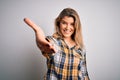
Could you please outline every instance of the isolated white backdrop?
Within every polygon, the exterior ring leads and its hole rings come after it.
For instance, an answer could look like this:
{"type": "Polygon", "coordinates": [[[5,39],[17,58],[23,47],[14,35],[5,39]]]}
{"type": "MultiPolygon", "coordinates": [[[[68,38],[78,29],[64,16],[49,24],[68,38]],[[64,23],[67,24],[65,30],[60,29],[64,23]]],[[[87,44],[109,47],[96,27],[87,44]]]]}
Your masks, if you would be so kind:
{"type": "Polygon", "coordinates": [[[87,52],[87,64],[89,75],[91,80],[120,80],[120,58],[119,60],[120,52],[120,20],[120,1],[118,0],[83,0],[58,0],[60,1],[53,0],[47,1],[49,0],[43,0],[45,1],[39,0],[0,0],[0,80],[43,80],[43,77],[46,72],[46,60],[42,55],[40,51],[37,47],[35,41],[35,36],[33,30],[26,25],[23,21],[23,17],[28,17],[32,20],[44,30],[46,36],[47,35],[52,35],[54,30],[54,20],[58,15],[64,8],[69,7],[73,8],[77,11],[80,16],[81,21],[82,25],[84,41],[86,46],[87,52]]]}

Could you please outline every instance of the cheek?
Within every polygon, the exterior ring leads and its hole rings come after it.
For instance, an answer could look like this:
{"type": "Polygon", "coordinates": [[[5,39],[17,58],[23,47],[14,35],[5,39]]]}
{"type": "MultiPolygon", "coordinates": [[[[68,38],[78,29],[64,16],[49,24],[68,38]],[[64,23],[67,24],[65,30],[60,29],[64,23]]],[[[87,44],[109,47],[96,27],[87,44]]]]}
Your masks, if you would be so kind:
{"type": "Polygon", "coordinates": [[[74,27],[71,28],[74,32],[75,28],[74,27]]]}
{"type": "Polygon", "coordinates": [[[61,31],[66,27],[64,25],[60,25],[60,31],[61,31]]]}
{"type": "Polygon", "coordinates": [[[59,29],[59,30],[62,35],[63,26],[62,28],[60,24],[59,29]]]}
{"type": "Polygon", "coordinates": [[[74,33],[75,29],[73,26],[71,29],[74,33]]]}
{"type": "Polygon", "coordinates": [[[65,25],[60,24],[60,29],[64,29],[65,27],[65,25]]]}

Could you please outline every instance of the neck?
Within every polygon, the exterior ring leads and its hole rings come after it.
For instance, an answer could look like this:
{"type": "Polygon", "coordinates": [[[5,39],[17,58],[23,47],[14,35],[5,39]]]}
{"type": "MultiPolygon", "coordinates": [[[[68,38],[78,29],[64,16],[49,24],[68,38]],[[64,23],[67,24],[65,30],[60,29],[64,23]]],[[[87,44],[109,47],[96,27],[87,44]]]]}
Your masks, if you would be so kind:
{"type": "Polygon", "coordinates": [[[69,47],[72,47],[76,45],[75,41],[71,38],[64,38],[64,40],[69,47]]]}
{"type": "Polygon", "coordinates": [[[71,37],[69,38],[65,38],[63,39],[67,42],[69,42],[73,41],[71,37]]]}

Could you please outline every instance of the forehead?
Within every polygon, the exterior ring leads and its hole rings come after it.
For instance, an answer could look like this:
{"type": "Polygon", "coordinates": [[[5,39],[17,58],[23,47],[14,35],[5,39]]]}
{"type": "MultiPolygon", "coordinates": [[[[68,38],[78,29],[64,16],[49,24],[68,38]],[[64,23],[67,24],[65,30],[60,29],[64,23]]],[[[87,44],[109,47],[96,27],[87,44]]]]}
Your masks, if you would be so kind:
{"type": "Polygon", "coordinates": [[[74,18],[70,16],[65,16],[60,20],[63,21],[71,23],[74,23],[74,18]]]}

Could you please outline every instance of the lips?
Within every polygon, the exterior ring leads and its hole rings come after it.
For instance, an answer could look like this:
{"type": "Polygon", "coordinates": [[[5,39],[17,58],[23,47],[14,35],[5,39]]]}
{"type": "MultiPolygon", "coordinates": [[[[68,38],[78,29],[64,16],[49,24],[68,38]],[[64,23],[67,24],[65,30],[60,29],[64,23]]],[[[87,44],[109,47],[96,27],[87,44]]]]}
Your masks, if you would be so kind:
{"type": "Polygon", "coordinates": [[[69,30],[65,30],[67,29],[63,30],[64,33],[69,34],[73,31],[69,30]]]}

